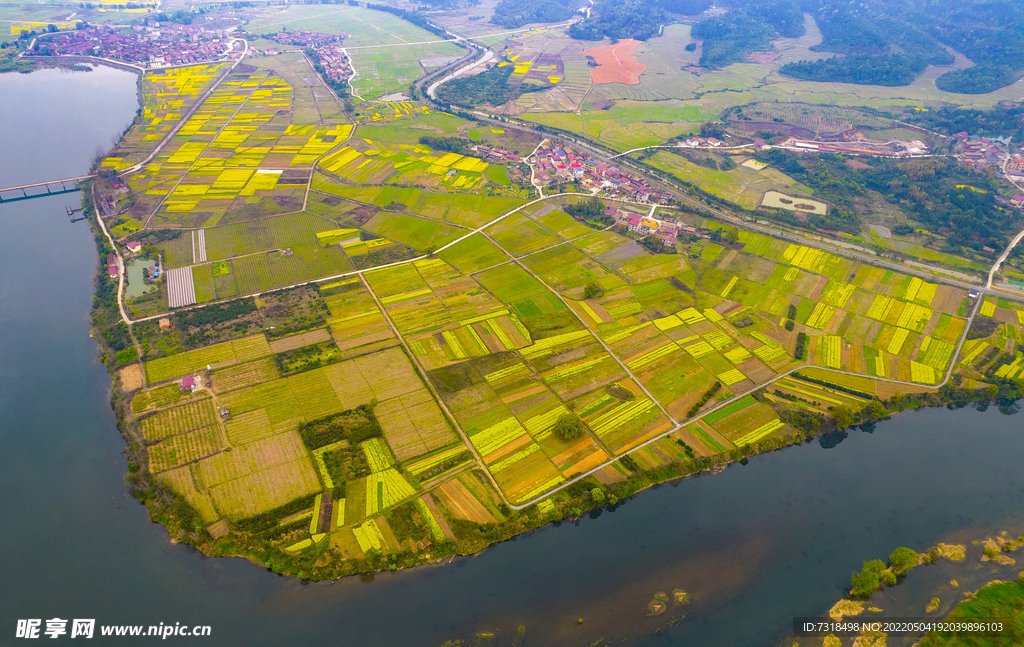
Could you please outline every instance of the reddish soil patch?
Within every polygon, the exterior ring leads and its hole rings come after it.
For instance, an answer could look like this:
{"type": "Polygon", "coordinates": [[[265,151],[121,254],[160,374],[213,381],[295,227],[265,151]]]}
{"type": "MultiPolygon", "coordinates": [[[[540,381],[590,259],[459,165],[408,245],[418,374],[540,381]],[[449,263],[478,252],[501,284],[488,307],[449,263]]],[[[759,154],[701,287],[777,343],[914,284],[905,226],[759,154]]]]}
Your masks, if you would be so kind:
{"type": "Polygon", "coordinates": [[[595,84],[617,83],[630,84],[634,85],[639,84],[639,76],[647,67],[636,60],[635,49],[641,42],[627,38],[615,44],[593,48],[585,50],[584,54],[591,58],[598,66],[589,69],[592,80],[595,84]]]}
{"type": "Polygon", "coordinates": [[[871,166],[861,161],[852,159],[849,159],[844,162],[848,166],[855,169],[870,169],[871,166]]]}

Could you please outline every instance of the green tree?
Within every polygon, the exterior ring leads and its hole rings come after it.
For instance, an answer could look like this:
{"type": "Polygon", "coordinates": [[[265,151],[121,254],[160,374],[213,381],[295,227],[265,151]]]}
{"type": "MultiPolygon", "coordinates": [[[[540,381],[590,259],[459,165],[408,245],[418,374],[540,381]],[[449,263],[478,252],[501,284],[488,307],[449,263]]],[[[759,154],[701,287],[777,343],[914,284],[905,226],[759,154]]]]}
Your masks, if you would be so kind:
{"type": "Polygon", "coordinates": [[[889,566],[894,574],[900,575],[908,571],[919,563],[919,556],[917,552],[907,547],[899,547],[889,556],[889,566]]]}
{"type": "Polygon", "coordinates": [[[851,579],[852,586],[851,591],[851,595],[858,597],[867,596],[877,590],[882,580],[882,575],[886,570],[886,564],[878,559],[864,562],[862,571],[854,574],[851,579]]]}
{"type": "Polygon", "coordinates": [[[862,571],[852,575],[851,582],[852,582],[851,595],[857,597],[862,597],[870,595],[877,590],[880,584],[879,576],[877,573],[862,571]]]}
{"type": "Polygon", "coordinates": [[[832,413],[836,424],[839,429],[843,429],[854,424],[854,414],[847,406],[837,406],[833,408],[832,413]]]}
{"type": "Polygon", "coordinates": [[[865,408],[868,415],[872,418],[882,418],[888,413],[883,403],[877,400],[870,400],[865,408]]]}
{"type": "Polygon", "coordinates": [[[585,286],[584,293],[584,299],[600,298],[604,294],[604,290],[595,282],[591,281],[585,286]]]}
{"type": "Polygon", "coordinates": [[[560,416],[556,422],[553,430],[556,435],[564,441],[570,441],[582,437],[585,431],[584,425],[581,419],[573,413],[565,413],[560,416]]]}
{"type": "Polygon", "coordinates": [[[603,504],[606,498],[605,493],[603,489],[599,487],[595,487],[590,492],[592,500],[597,504],[603,504]]]}

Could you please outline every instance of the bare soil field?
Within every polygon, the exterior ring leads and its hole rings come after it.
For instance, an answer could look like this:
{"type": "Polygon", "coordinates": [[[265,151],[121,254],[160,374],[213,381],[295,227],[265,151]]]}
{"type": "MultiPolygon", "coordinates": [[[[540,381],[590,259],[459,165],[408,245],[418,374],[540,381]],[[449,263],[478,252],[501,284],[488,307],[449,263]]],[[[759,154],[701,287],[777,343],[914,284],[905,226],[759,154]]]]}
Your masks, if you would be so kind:
{"type": "Polygon", "coordinates": [[[584,54],[592,58],[598,67],[589,69],[592,80],[596,84],[619,83],[637,86],[640,82],[640,74],[646,70],[646,66],[637,61],[635,49],[641,42],[631,39],[624,39],[613,45],[608,45],[585,50],[584,54]]]}

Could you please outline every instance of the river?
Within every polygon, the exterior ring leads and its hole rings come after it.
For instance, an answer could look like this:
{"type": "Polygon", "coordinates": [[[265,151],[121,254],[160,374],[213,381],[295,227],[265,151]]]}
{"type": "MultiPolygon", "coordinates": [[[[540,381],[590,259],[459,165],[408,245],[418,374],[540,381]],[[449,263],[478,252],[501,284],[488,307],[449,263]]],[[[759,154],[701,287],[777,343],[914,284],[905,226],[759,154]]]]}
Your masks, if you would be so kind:
{"type": "MultiPolygon", "coordinates": [[[[239,559],[207,559],[186,546],[169,544],[168,534],[125,494],[123,444],[109,406],[109,378],[89,335],[88,316],[97,256],[87,224],[70,224],[64,210],[81,196],[70,194],[0,205],[0,525],[0,544],[6,551],[0,570],[0,645],[13,644],[17,618],[95,618],[98,624],[210,624],[212,638],[170,638],[168,643],[228,646],[296,645],[433,646],[480,631],[497,632],[497,645],[510,645],[517,624],[526,626],[524,646],[586,645],[601,637],[649,645],[773,645],[782,639],[794,616],[817,615],[832,605],[863,560],[888,555],[898,544],[923,549],[966,528],[980,530],[1024,527],[1023,417],[990,410],[929,410],[901,415],[870,432],[852,431],[840,444],[813,442],[752,459],[749,464],[655,488],[600,514],[543,528],[472,557],[395,573],[306,586],[239,559]],[[648,619],[646,605],[654,593],[679,587],[692,594],[691,604],[648,619]],[[665,623],[682,612],[687,616],[668,628],[665,623]]],[[[51,70],[25,75],[0,74],[0,186],[84,174],[96,149],[122,132],[136,110],[134,75],[104,69],[83,74],[51,70]]],[[[88,644],[144,644],[158,639],[96,638],[88,644]]]]}

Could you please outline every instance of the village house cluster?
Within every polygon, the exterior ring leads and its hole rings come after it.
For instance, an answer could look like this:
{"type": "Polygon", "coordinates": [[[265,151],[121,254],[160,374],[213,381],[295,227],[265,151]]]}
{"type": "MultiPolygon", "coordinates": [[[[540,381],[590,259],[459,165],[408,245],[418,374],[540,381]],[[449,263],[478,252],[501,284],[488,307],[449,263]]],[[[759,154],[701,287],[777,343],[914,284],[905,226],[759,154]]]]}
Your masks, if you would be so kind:
{"type": "Polygon", "coordinates": [[[691,226],[657,218],[651,213],[646,215],[614,207],[608,207],[605,211],[605,215],[614,219],[615,224],[642,237],[654,235],[666,246],[674,246],[679,236],[708,238],[704,232],[691,226]]]}
{"type": "Polygon", "coordinates": [[[675,145],[680,148],[716,148],[721,146],[725,143],[721,140],[713,137],[706,138],[694,136],[678,142],[675,145]]]}
{"type": "MultiPolygon", "coordinates": [[[[1008,148],[1009,139],[981,137],[974,135],[969,135],[965,132],[961,132],[954,135],[957,141],[954,151],[954,156],[963,164],[979,169],[986,167],[1000,167],[1009,155],[1008,148]]],[[[1024,177],[1024,159],[1019,169],[1011,162],[1007,168],[1007,173],[1024,177]]]]}
{"type": "Polygon", "coordinates": [[[74,31],[54,33],[40,38],[36,50],[30,50],[26,55],[94,56],[147,66],[163,66],[193,64],[224,58],[230,51],[230,40],[222,30],[208,30],[200,26],[150,21],[145,25],[134,25],[129,27],[97,26],[74,31]]]}
{"type": "Polygon", "coordinates": [[[323,69],[323,73],[329,82],[338,83],[347,82],[353,76],[353,69],[349,57],[343,48],[339,45],[328,45],[314,49],[323,69]]]}
{"type": "Polygon", "coordinates": [[[315,48],[320,48],[333,43],[337,43],[350,37],[348,34],[329,34],[300,30],[294,31],[281,31],[274,34],[273,39],[279,44],[315,48]]]}
{"type": "Polygon", "coordinates": [[[566,183],[577,183],[581,190],[596,191],[600,190],[613,197],[618,197],[641,203],[664,201],[669,199],[668,195],[651,187],[646,180],[622,170],[615,166],[595,161],[569,147],[556,147],[544,142],[527,161],[536,169],[536,182],[543,186],[566,183]]]}
{"type": "Polygon", "coordinates": [[[472,147],[472,151],[480,158],[490,163],[512,163],[520,161],[520,156],[516,153],[498,146],[494,146],[483,144],[479,144],[472,147]]]}

